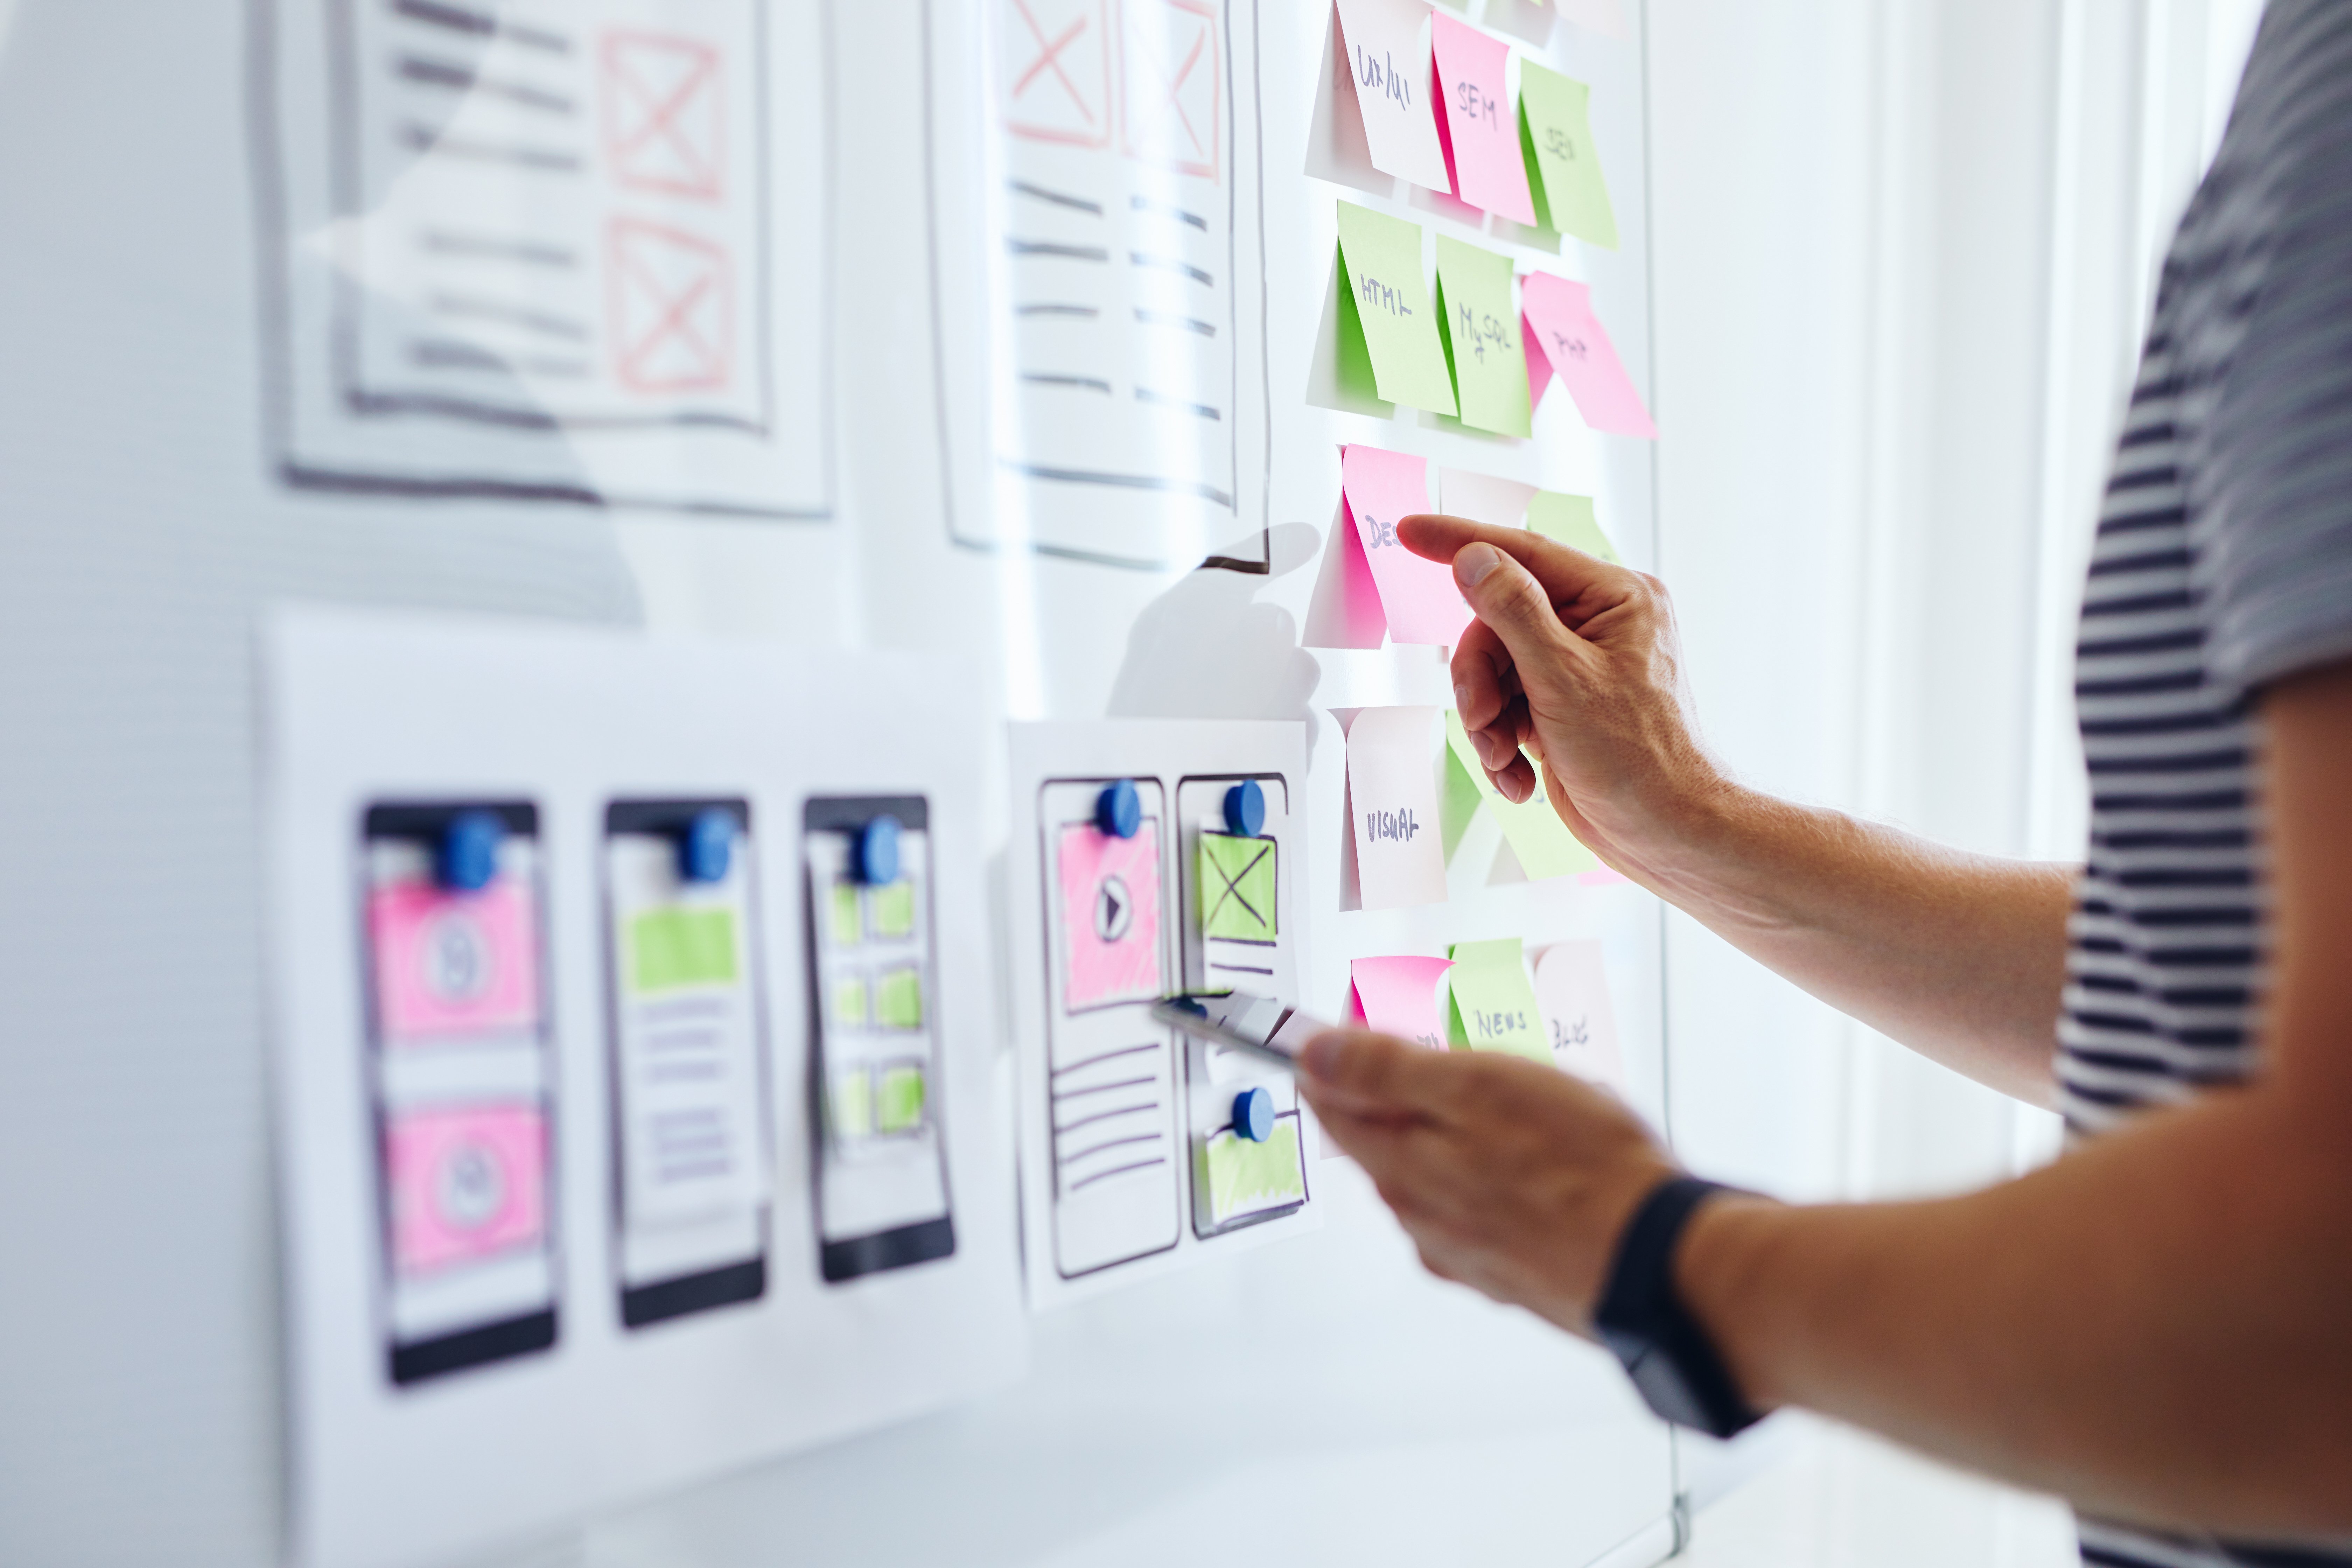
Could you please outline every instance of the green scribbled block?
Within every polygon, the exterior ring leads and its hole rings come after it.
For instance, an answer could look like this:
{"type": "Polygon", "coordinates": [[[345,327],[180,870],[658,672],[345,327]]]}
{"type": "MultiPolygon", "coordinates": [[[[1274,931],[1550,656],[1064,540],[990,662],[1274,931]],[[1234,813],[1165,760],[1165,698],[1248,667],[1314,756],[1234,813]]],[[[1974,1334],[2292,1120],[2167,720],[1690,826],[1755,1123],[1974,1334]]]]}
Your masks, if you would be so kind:
{"type": "Polygon", "coordinates": [[[838,1139],[856,1139],[870,1135],[874,1130],[874,1099],[871,1077],[863,1067],[835,1076],[831,1097],[834,1131],[838,1139]]]}
{"type": "Polygon", "coordinates": [[[1598,521],[1592,499],[1539,489],[1530,500],[1526,519],[1527,528],[1554,541],[1615,564],[1621,560],[1598,521]]]}
{"type": "Polygon", "coordinates": [[[833,982],[831,1014],[835,1024],[842,1027],[861,1028],[867,1023],[867,985],[862,976],[850,975],[837,978],[833,982]]]}
{"type": "Polygon", "coordinates": [[[921,1066],[909,1063],[887,1066],[880,1072],[877,1101],[877,1128],[883,1134],[902,1133],[915,1130],[923,1123],[928,1085],[921,1066]]]}
{"type": "Polygon", "coordinates": [[[1422,261],[1422,231],[1420,226],[1342,201],[1337,207],[1342,286],[1355,309],[1355,324],[1370,359],[1380,398],[1452,416],[1458,411],[1422,261]]]}
{"type": "Polygon", "coordinates": [[[1530,388],[1513,289],[1513,268],[1510,258],[1441,235],[1435,240],[1441,332],[1464,424],[1497,434],[1526,438],[1531,432],[1530,388]]]}
{"type": "Polygon", "coordinates": [[[1229,1130],[1213,1134],[1206,1142],[1204,1152],[1211,1224],[1221,1225],[1239,1216],[1305,1202],[1307,1196],[1297,1117],[1286,1115],[1276,1120],[1272,1135],[1264,1143],[1240,1139],[1229,1130]]]}
{"type": "Polygon", "coordinates": [[[1257,943],[1274,943],[1278,931],[1277,889],[1278,851],[1276,840],[1203,832],[1201,836],[1197,883],[1204,937],[1257,943]]]}
{"type": "Polygon", "coordinates": [[[1590,87],[1521,58],[1520,100],[1522,144],[1533,171],[1539,218],[1544,226],[1606,249],[1617,249],[1620,236],[1600,163],[1593,151],[1589,115],[1590,87]]]}
{"type": "Polygon", "coordinates": [[[863,917],[859,889],[855,883],[845,880],[832,883],[827,900],[829,939],[835,947],[854,947],[863,940],[863,917]]]}
{"type": "Polygon", "coordinates": [[[914,889],[910,879],[903,878],[889,884],[869,889],[866,895],[872,930],[877,936],[901,940],[913,934],[916,923],[914,889]]]}
{"type": "Polygon", "coordinates": [[[875,1012],[877,1022],[883,1027],[906,1030],[919,1029],[925,1021],[919,971],[912,965],[887,970],[881,977],[877,989],[875,1012]]]}
{"type": "Polygon", "coordinates": [[[640,993],[700,985],[733,984],[739,974],[734,910],[725,908],[669,907],[640,913],[628,923],[632,989],[640,993]]]}
{"type": "Polygon", "coordinates": [[[1446,973],[1451,987],[1450,1021],[1456,1047],[1517,1055],[1550,1066],[1554,1060],[1522,955],[1521,939],[1508,938],[1454,944],[1447,952],[1456,966],[1446,973]]]}

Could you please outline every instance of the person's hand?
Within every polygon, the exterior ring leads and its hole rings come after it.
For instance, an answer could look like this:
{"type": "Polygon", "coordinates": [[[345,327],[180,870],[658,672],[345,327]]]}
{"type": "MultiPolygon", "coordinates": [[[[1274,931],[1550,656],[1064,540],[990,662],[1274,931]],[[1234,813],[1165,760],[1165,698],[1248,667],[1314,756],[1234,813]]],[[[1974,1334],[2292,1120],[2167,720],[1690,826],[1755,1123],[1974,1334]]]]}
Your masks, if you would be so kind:
{"type": "Polygon", "coordinates": [[[1472,1286],[1497,1300],[1527,1307],[1565,1330],[1590,1337],[1591,1313],[1623,1226],[1643,1197],[1678,1171],[1640,1121],[1617,1100],[1560,1071],[1506,1055],[1437,1051],[1364,1030],[1329,1030],[1313,1037],[1302,1049],[1297,1084],[1328,1135],[1366,1169],[1434,1274],[1472,1286]]]}
{"type": "Polygon", "coordinates": [[[1576,837],[1614,868],[1655,884],[1654,858],[1679,837],[1723,784],[1723,774],[1700,742],[1668,594],[1657,580],[1573,550],[1525,529],[1496,527],[1448,517],[1416,515],[1401,521],[1397,536],[1414,554],[1452,563],[1456,582],[1477,618],[1465,631],[1451,662],[1457,710],[1490,779],[1507,798],[1519,803],[1532,797],[1540,766],[1546,795],[1576,837]]]}

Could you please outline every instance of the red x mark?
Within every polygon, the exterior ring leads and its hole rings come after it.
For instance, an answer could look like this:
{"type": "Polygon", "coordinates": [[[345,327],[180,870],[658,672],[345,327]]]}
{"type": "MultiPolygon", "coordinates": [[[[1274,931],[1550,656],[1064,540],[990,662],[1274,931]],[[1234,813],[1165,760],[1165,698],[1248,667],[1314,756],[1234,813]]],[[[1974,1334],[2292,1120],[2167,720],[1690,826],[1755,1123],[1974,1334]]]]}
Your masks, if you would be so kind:
{"type": "Polygon", "coordinates": [[[1163,163],[1185,174],[1214,178],[1218,175],[1218,59],[1215,14],[1199,0],[1132,0],[1125,17],[1125,145],[1129,156],[1163,163]],[[1169,58],[1181,50],[1181,61],[1170,69],[1169,58]]]}
{"type": "Polygon", "coordinates": [[[714,389],[730,380],[730,296],[726,253],[716,246],[670,228],[618,218],[610,228],[610,331],[615,352],[617,378],[633,391],[653,393],[714,389]]]}
{"type": "Polygon", "coordinates": [[[725,142],[721,60],[717,49],[684,37],[616,31],[603,39],[604,133],[608,163],[617,184],[712,200],[721,199],[725,142]]]}
{"type": "Polygon", "coordinates": [[[1005,110],[1009,129],[1034,139],[1099,146],[1108,140],[1108,33],[1103,23],[1102,0],[1080,0],[1072,16],[1068,4],[1033,4],[1033,0],[1007,0],[1009,13],[1022,24],[1006,41],[1006,52],[1015,59],[1027,59],[1007,86],[1005,110]],[[1042,83],[1058,84],[1058,91],[1032,92],[1042,83]],[[1015,51],[1025,30],[1030,48],[1015,51]],[[1091,31],[1093,48],[1080,47],[1091,31]],[[1053,21],[1040,20],[1040,9],[1053,21]]]}
{"type": "Polygon", "coordinates": [[[1016,10],[1020,13],[1041,53],[1016,82],[1013,92],[1015,98],[1022,96],[1035,79],[1049,68],[1055,74],[1089,124],[1093,123],[1093,117],[1076,84],[1059,64],[1058,56],[1087,29],[1088,19],[1082,15],[1056,38],[1049,41],[1024,0],[1012,0],[1016,10]]]}

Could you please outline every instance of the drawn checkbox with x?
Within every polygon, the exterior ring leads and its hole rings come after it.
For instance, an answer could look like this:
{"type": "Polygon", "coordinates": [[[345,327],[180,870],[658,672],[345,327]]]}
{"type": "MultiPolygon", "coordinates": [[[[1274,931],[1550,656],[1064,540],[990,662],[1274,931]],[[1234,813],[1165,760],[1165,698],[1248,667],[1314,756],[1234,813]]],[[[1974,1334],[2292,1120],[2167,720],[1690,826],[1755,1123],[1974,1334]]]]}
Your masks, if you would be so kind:
{"type": "Polygon", "coordinates": [[[1001,0],[997,39],[1003,69],[1003,113],[1008,131],[1035,140],[1098,147],[1108,144],[1111,130],[1108,0],[1001,0]]]}
{"type": "Polygon", "coordinates": [[[1265,944],[1277,941],[1277,842],[1273,838],[1249,837],[1203,832],[1201,836],[1198,884],[1202,910],[1202,935],[1207,938],[1265,944]]]}
{"type": "Polygon", "coordinates": [[[731,267],[726,250],[693,236],[659,226],[625,218],[613,220],[608,231],[608,321],[616,380],[634,392],[657,394],[724,388],[731,379],[733,319],[731,267]]]}
{"type": "Polygon", "coordinates": [[[1122,97],[1123,148],[1129,156],[1195,176],[1215,179],[1219,174],[1221,57],[1215,14],[1203,0],[1128,0],[1123,18],[1122,97]]]}
{"type": "Polygon", "coordinates": [[[687,37],[617,30],[603,37],[601,53],[601,105],[606,163],[614,182],[625,187],[710,201],[723,199],[727,137],[723,60],[717,47],[687,37]]]}

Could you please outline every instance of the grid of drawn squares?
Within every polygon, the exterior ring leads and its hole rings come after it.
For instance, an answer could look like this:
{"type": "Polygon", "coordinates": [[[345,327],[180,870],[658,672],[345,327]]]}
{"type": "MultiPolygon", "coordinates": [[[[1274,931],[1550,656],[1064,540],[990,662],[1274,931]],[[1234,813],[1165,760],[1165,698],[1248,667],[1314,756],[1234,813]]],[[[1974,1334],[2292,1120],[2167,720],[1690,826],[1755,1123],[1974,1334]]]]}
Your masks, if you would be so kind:
{"type": "Polygon", "coordinates": [[[1095,148],[1108,146],[1116,117],[1121,130],[1122,151],[1129,157],[1213,181],[1220,174],[1222,58],[1215,14],[1203,0],[1000,0],[998,34],[1007,130],[1024,138],[1095,148]],[[1119,113],[1113,115],[1113,9],[1118,10],[1119,113]]]}
{"type": "MultiPolygon", "coordinates": [[[[906,878],[872,889],[841,878],[827,889],[827,943],[835,953],[856,953],[870,946],[878,947],[879,963],[835,973],[829,980],[828,1016],[836,1028],[914,1033],[923,1030],[926,1016],[919,963],[910,957],[891,959],[891,945],[910,942],[917,930],[917,889],[912,878],[906,878]]],[[[830,1074],[830,1107],[834,1134],[843,1140],[913,1135],[923,1129],[928,1103],[928,1079],[922,1057],[850,1065],[830,1074]]]]}

